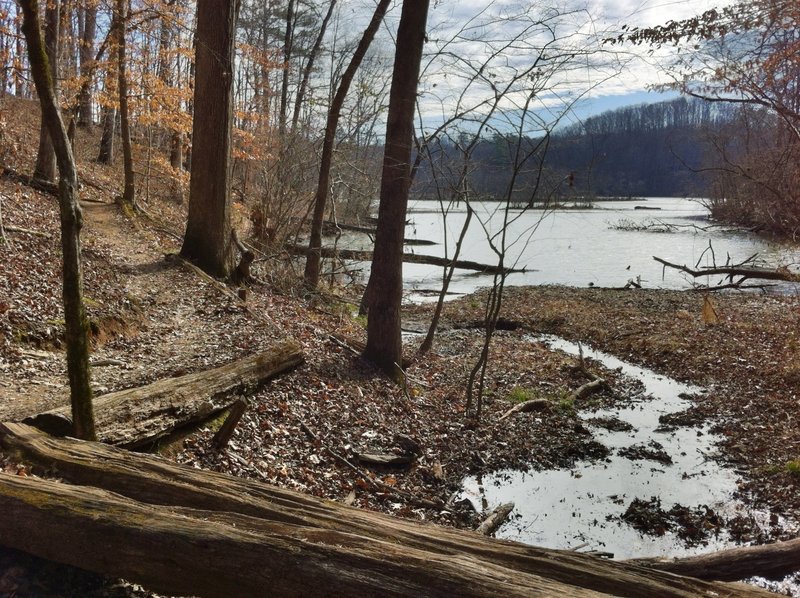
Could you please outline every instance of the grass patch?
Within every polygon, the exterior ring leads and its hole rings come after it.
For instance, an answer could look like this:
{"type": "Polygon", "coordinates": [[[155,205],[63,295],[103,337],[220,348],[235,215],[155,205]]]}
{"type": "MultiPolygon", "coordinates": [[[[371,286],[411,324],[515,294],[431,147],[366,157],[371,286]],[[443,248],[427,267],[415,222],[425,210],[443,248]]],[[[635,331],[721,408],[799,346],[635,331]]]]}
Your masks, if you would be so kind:
{"type": "Polygon", "coordinates": [[[538,393],[532,389],[518,386],[514,386],[505,399],[516,404],[525,402],[539,397],[538,393]]]}

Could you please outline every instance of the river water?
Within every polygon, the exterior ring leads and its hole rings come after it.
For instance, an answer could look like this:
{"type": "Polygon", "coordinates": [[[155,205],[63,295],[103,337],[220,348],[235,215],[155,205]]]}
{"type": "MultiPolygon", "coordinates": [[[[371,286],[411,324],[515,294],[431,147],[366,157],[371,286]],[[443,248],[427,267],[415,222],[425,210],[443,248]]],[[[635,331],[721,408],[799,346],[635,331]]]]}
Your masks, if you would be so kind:
{"type": "MultiPolygon", "coordinates": [[[[800,248],[768,241],[758,235],[715,228],[705,231],[697,227],[708,227],[707,210],[699,201],[675,198],[650,198],[641,200],[598,202],[590,209],[510,211],[514,222],[508,227],[506,264],[529,268],[528,272],[510,275],[508,285],[560,284],[579,287],[591,285],[607,287],[623,286],[631,279],[638,279],[645,288],[687,288],[691,283],[684,274],[669,269],[665,272],[652,256],[688,266],[724,264],[728,257],[735,263],[757,254],[764,265],[797,267],[800,262],[800,248]],[[672,232],[653,232],[649,230],[620,230],[620,224],[627,228],[652,225],[657,228],[672,227],[672,232]]],[[[407,247],[406,251],[444,256],[446,250],[450,256],[467,213],[463,205],[450,210],[445,219],[437,201],[412,201],[409,206],[406,238],[434,241],[436,245],[407,247]]],[[[462,248],[461,258],[496,265],[497,257],[486,238],[502,229],[503,219],[502,206],[491,202],[474,202],[475,214],[462,248]]],[[[413,301],[418,291],[437,290],[441,279],[441,267],[405,263],[404,280],[413,301]]],[[[491,283],[491,278],[457,270],[450,291],[467,293],[491,283]]],[[[795,286],[783,285],[782,292],[796,291],[795,286]]]]}

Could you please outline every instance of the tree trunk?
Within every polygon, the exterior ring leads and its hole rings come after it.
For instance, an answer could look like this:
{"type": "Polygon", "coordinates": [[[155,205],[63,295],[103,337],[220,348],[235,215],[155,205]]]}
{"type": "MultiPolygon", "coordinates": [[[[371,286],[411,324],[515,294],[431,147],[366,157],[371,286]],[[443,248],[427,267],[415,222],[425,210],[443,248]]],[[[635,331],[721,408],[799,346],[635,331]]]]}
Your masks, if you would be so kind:
{"type": "Polygon", "coordinates": [[[82,294],[82,276],[80,234],[82,223],[82,213],[78,201],[78,184],[75,163],[64,125],[61,119],[51,77],[52,76],[41,35],[38,19],[38,1],[26,0],[21,3],[24,17],[23,30],[27,43],[31,69],[42,109],[42,118],[49,131],[57,159],[59,172],[59,199],[63,261],[63,296],[66,333],[67,367],[69,381],[74,435],[79,438],[94,439],[95,433],[92,406],[92,392],[90,384],[88,326],[82,294]]]}
{"type": "Polygon", "coordinates": [[[235,26],[238,13],[239,0],[198,0],[197,11],[194,111],[192,141],[189,215],[181,255],[193,262],[209,274],[224,278],[228,276],[234,266],[234,257],[229,195],[232,112],[232,90],[234,67],[235,26]]]}
{"type": "Polygon", "coordinates": [[[94,45],[96,33],[96,25],[97,7],[93,2],[88,2],[81,8],[83,27],[80,50],[80,71],[82,82],[78,102],[79,110],[78,127],[90,127],[93,123],[91,80],[94,63],[94,45]]]}
{"type": "Polygon", "coordinates": [[[117,0],[114,17],[116,22],[117,52],[117,66],[120,121],[121,125],[120,129],[123,153],[124,187],[122,198],[123,203],[132,206],[135,201],[135,193],[133,163],[130,127],[129,122],[128,92],[126,68],[126,0],[117,0]]]}
{"type": "Polygon", "coordinates": [[[703,582],[568,551],[544,549],[361,510],[253,481],[178,465],[152,455],[132,453],[98,443],[52,438],[20,424],[1,424],[0,443],[3,448],[58,474],[78,487],[0,473],[0,542],[47,558],[139,582],[158,592],[207,596],[322,595],[395,596],[597,596],[770,596],[762,590],[742,585],[703,582]]]}
{"type": "MultiPolygon", "coordinates": [[[[60,0],[47,2],[45,10],[45,38],[46,52],[50,73],[50,80],[53,87],[53,96],[58,99],[58,67],[59,43],[60,0]]],[[[39,143],[33,178],[45,181],[52,182],[56,180],[56,157],[48,126],[43,116],[41,120],[39,143]]]]}
{"type": "Polygon", "coordinates": [[[114,160],[114,133],[116,116],[116,112],[114,108],[109,106],[103,106],[102,111],[102,133],[97,161],[102,164],[111,165],[114,160]]]}
{"type": "MultiPolygon", "coordinates": [[[[94,402],[94,408],[99,440],[131,449],[149,444],[184,426],[204,420],[227,408],[236,401],[238,395],[252,392],[267,380],[302,363],[303,357],[300,347],[294,341],[283,341],[258,354],[215,368],[173,378],[166,378],[144,386],[111,393],[97,397],[94,402]]],[[[69,411],[63,408],[59,408],[24,420],[52,434],[63,435],[69,430],[69,411]]]]}
{"type": "Polygon", "coordinates": [[[362,37],[340,82],[328,112],[321,159],[310,232],[309,250],[306,261],[304,275],[305,284],[310,288],[316,288],[319,278],[321,258],[320,254],[323,223],[330,183],[330,174],[335,144],[335,137],[342,108],[353,79],[381,23],[391,0],[380,0],[369,24],[362,37]]]}
{"type": "Polygon", "coordinates": [[[397,36],[395,59],[390,95],[377,231],[369,285],[368,335],[365,356],[392,376],[398,376],[398,365],[402,360],[401,326],[402,272],[403,243],[410,178],[410,167],[413,132],[413,122],[422,51],[424,43],[429,0],[404,0],[397,36]]]}

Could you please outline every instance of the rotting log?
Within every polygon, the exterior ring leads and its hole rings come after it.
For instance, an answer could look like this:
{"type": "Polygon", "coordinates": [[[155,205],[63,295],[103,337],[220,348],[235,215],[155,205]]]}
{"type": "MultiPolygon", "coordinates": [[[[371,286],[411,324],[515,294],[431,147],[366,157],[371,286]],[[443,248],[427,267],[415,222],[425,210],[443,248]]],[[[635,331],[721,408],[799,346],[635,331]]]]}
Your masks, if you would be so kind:
{"type": "MultiPolygon", "coordinates": [[[[222,410],[229,408],[239,395],[251,392],[268,379],[301,364],[304,358],[300,347],[294,340],[286,340],[275,343],[265,351],[222,366],[173,378],[162,379],[147,385],[102,395],[94,399],[95,420],[99,441],[128,448],[134,448],[149,444],[184,426],[204,420],[222,410]]],[[[27,418],[25,422],[56,435],[68,435],[71,424],[71,414],[66,406],[27,418]]]]}
{"type": "Polygon", "coordinates": [[[157,592],[208,597],[307,596],[510,596],[545,595],[596,596],[595,592],[575,588],[530,574],[516,573],[498,565],[465,556],[435,554],[353,534],[277,523],[230,513],[148,505],[95,488],[0,474],[0,542],[40,557],[131,580],[157,592]]]}
{"type": "MultiPolygon", "coordinates": [[[[443,267],[454,266],[459,269],[471,270],[487,274],[499,274],[504,272],[506,274],[530,272],[525,268],[502,268],[497,265],[487,264],[466,260],[454,260],[447,258],[423,254],[403,253],[402,258],[404,262],[425,264],[443,267]]],[[[374,252],[343,249],[336,249],[328,247],[323,247],[319,249],[321,257],[330,259],[335,258],[357,261],[371,261],[374,252]]],[[[309,248],[297,245],[287,245],[287,251],[295,255],[307,255],[309,248]]]]}
{"type": "MultiPolygon", "coordinates": [[[[204,595],[225,595],[226,588],[215,594],[209,588],[163,587],[141,577],[151,565],[160,571],[166,558],[171,580],[183,583],[198,567],[200,580],[235,583],[235,595],[247,595],[242,589],[256,577],[262,596],[267,588],[272,594],[338,595],[487,595],[750,596],[770,595],[750,586],[705,582],[571,552],[544,549],[369,512],[249,480],[177,465],[155,456],[129,452],[106,445],[51,437],[23,424],[1,424],[0,445],[6,451],[56,473],[62,480],[123,495],[136,504],[110,501],[87,510],[79,524],[94,529],[93,516],[105,535],[95,544],[103,559],[90,567],[85,555],[76,561],[75,530],[62,522],[64,509],[53,494],[46,499],[59,511],[52,522],[34,518],[22,519],[8,504],[0,504],[0,541],[43,557],[127,578],[170,593],[197,593],[204,595]],[[137,570],[120,570],[133,547],[143,549],[148,536],[158,541],[141,553],[137,570]],[[124,527],[125,537],[108,535],[118,529],[118,513],[130,514],[139,531],[124,527]],[[175,536],[165,535],[175,516],[182,517],[209,542],[179,524],[175,536]],[[303,588],[281,584],[294,583],[301,577],[303,588]],[[260,541],[254,545],[249,534],[255,534],[260,541]],[[235,533],[222,524],[236,525],[235,533]],[[279,579],[264,579],[271,574],[279,579]]],[[[34,517],[37,509],[51,510],[39,500],[36,505],[24,504],[34,517]]],[[[109,499],[94,489],[85,497],[92,500],[109,499]]]]}
{"type": "Polygon", "coordinates": [[[629,562],[681,575],[710,580],[731,581],[754,576],[759,576],[771,579],[780,579],[800,570],[800,538],[792,540],[763,545],[740,547],[711,553],[672,559],[665,558],[633,559],[629,562]]]}

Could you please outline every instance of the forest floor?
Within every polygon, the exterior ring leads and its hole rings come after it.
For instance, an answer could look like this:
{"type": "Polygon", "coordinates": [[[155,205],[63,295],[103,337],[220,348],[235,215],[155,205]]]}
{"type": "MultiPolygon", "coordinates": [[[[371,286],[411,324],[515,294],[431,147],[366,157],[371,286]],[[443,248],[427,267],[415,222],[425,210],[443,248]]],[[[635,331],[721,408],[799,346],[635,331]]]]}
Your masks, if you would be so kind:
{"type": "MultiPolygon", "coordinates": [[[[573,358],[530,338],[544,332],[584,343],[708,390],[695,398],[684,425],[708,421],[721,436],[720,458],[738,467],[741,499],[796,521],[800,508],[800,397],[800,299],[796,296],[718,295],[713,300],[721,321],[712,327],[702,320],[703,296],[688,292],[554,288],[509,288],[503,308],[504,329],[495,335],[481,421],[465,418],[464,383],[481,347],[482,292],[447,303],[433,352],[409,366],[406,387],[398,386],[330,336],[335,334],[364,339],[363,321],[354,316],[356,293],[344,288],[306,294],[299,283],[300,273],[286,255],[256,261],[256,279],[245,302],[168,256],[178,251],[185,207],[167,197],[171,184],[153,185],[153,194],[137,199],[149,216],[125,212],[113,201],[119,186],[119,171],[92,162],[96,133],[78,132],[78,161],[83,181],[85,294],[93,332],[92,351],[93,385],[98,395],[220,365],[255,352],[281,337],[292,337],[302,345],[306,364],[269,382],[252,397],[253,402],[226,450],[212,447],[213,423],[162,447],[164,455],[179,462],[256,479],[359,507],[459,527],[474,528],[484,516],[456,498],[464,476],[512,468],[568,468],[581,460],[604,459],[606,452],[579,418],[579,410],[627,403],[641,391],[638,383],[590,362],[590,369],[610,382],[607,388],[584,404],[560,400],[588,380],[573,358]],[[331,450],[358,465],[358,453],[401,453],[407,443],[400,435],[412,438],[420,452],[410,467],[357,467],[383,482],[379,489],[329,455],[331,450]],[[501,420],[522,388],[553,400],[546,413],[521,414],[501,420]],[[427,509],[429,499],[447,503],[446,509],[427,509]]],[[[0,182],[0,421],[16,420],[68,403],[63,350],[58,215],[56,199],[4,176],[0,182]]],[[[40,563],[0,549],[0,595],[148,595],[143,589],[45,567],[40,563]]],[[[0,100],[4,167],[30,173],[35,149],[35,110],[21,111],[18,104],[0,100]]],[[[742,540],[762,542],[785,538],[797,532],[778,525],[749,530],[742,540]]],[[[404,318],[407,327],[422,330],[430,319],[431,305],[409,305],[404,318]]],[[[0,464],[9,474],[32,475],[29,469],[0,454],[0,464]]],[[[419,337],[408,334],[406,352],[413,356],[419,337]]]]}

